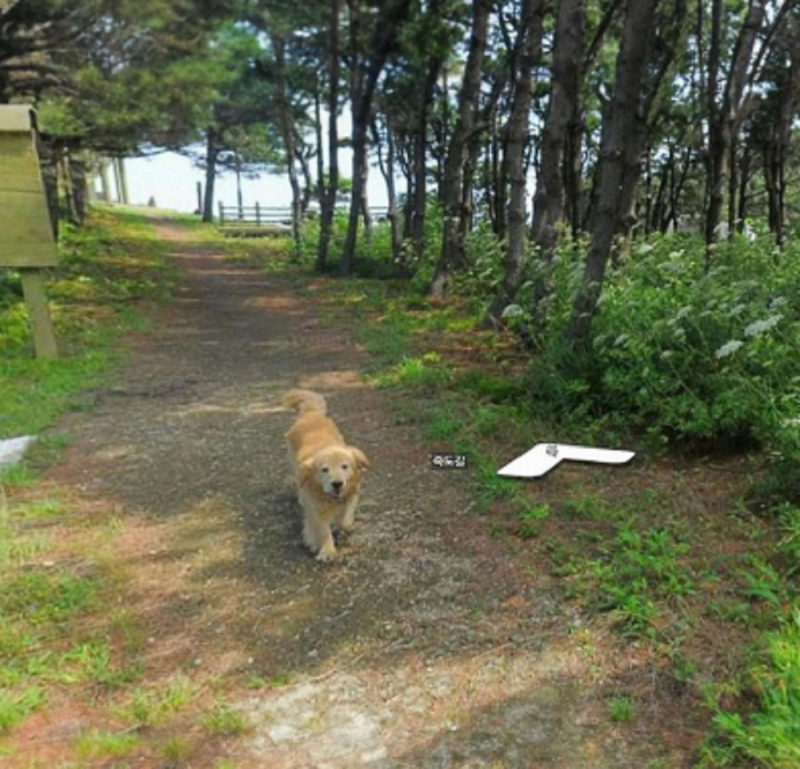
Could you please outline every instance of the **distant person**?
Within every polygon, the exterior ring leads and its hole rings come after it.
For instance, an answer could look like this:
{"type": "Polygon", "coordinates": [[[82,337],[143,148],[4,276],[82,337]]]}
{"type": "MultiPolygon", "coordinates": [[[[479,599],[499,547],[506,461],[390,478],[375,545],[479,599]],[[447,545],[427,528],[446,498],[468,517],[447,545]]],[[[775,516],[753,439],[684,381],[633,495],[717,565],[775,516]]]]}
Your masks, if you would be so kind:
{"type": "Polygon", "coordinates": [[[147,202],[147,207],[151,208],[155,208],[156,206],[156,202],[155,197],[151,195],[147,202]]]}

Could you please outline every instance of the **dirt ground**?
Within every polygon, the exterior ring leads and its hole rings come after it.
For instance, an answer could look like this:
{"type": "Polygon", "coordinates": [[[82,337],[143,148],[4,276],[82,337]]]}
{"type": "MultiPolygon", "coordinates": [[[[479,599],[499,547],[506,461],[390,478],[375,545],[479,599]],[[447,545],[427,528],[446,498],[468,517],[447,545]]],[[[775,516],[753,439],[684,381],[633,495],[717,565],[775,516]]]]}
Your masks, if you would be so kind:
{"type": "MultiPolygon", "coordinates": [[[[116,553],[134,591],[128,609],[139,616],[147,631],[146,670],[154,678],[182,670],[213,687],[251,726],[244,733],[214,742],[191,766],[211,767],[223,756],[242,769],[323,769],[426,767],[534,769],[675,767],[688,765],[684,749],[658,730],[659,713],[649,712],[629,723],[613,723],[608,712],[616,683],[637,667],[636,653],[621,645],[617,661],[598,670],[581,623],[560,601],[557,586],[532,571],[532,564],[490,535],[462,486],[463,471],[431,471],[424,445],[412,428],[397,425],[383,394],[364,385],[359,372],[366,360],[345,323],[319,324],[310,301],[298,297],[289,279],[227,260],[175,223],[162,222],[157,225],[183,275],[176,297],[157,319],[157,332],[135,343],[131,361],[112,387],[89,394],[96,408],[70,418],[68,428],[75,439],[49,479],[69,487],[88,504],[118,510],[124,522],[116,553]],[[292,492],[283,437],[292,415],[279,405],[282,392],[297,385],[320,390],[347,439],[363,448],[372,461],[354,531],[333,564],[317,563],[302,546],[298,510],[292,492]]],[[[65,737],[77,727],[51,718],[31,740],[65,737]]],[[[594,633],[591,644],[613,646],[617,641],[594,633]]]]}

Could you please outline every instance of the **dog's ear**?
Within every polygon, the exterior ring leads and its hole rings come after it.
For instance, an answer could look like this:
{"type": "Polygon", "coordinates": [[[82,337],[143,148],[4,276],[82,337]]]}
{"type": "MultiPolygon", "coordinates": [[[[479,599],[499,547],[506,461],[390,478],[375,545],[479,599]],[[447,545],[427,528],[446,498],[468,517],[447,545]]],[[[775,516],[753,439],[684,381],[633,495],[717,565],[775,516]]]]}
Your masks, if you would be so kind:
{"type": "Polygon", "coordinates": [[[298,467],[298,474],[301,480],[302,481],[306,481],[310,478],[313,473],[314,469],[314,462],[313,458],[309,458],[300,463],[298,467]]]}
{"type": "Polygon", "coordinates": [[[357,467],[360,469],[365,468],[370,466],[369,461],[364,452],[356,447],[350,446],[349,449],[352,455],[357,467]]]}

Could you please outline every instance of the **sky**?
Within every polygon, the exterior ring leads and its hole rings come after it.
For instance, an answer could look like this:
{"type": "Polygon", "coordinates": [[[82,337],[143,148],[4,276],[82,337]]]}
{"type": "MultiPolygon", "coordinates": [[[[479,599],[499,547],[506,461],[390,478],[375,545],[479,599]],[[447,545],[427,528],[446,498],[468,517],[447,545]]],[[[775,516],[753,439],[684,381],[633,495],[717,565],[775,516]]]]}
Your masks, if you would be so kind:
{"type": "MultiPolygon", "coordinates": [[[[152,195],[158,207],[183,212],[193,212],[197,207],[197,182],[204,182],[205,172],[199,168],[188,158],[173,152],[166,152],[151,157],[129,158],[125,160],[130,200],[133,205],[146,205],[152,195]]],[[[257,179],[242,178],[243,202],[244,206],[253,206],[256,202],[265,207],[289,206],[291,202],[291,191],[287,175],[261,173],[257,179]]],[[[231,171],[219,175],[216,180],[214,210],[216,214],[219,200],[226,206],[236,205],[236,177],[231,171]]],[[[387,202],[385,186],[378,168],[370,170],[368,196],[370,206],[385,206],[387,202]]],[[[340,155],[341,168],[346,176],[351,161],[349,155],[343,151],[340,155]]]]}

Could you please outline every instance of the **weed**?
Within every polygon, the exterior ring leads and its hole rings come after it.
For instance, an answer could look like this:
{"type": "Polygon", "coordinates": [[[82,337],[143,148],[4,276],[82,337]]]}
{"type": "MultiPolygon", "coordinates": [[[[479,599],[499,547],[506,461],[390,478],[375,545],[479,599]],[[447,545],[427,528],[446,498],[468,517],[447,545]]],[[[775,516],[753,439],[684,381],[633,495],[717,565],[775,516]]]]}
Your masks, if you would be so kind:
{"type": "Polygon", "coordinates": [[[517,513],[517,534],[523,538],[532,538],[538,536],[540,532],[540,523],[549,517],[550,513],[550,508],[548,504],[544,503],[532,507],[528,507],[517,513]]]}
{"type": "Polygon", "coordinates": [[[640,533],[629,524],[619,525],[612,540],[600,547],[600,557],[585,559],[582,570],[584,583],[579,582],[579,590],[585,593],[590,603],[601,611],[613,611],[621,629],[633,635],[645,635],[655,637],[657,630],[656,620],[661,614],[660,605],[690,594],[694,591],[694,583],[691,575],[682,564],[681,559],[688,551],[688,545],[676,540],[674,533],[667,529],[653,529],[640,533]]]}
{"type": "Polygon", "coordinates": [[[445,386],[451,379],[451,372],[445,367],[437,364],[437,359],[428,355],[411,358],[405,357],[392,368],[377,375],[372,378],[373,383],[379,387],[438,388],[445,386]]]}
{"type": "Polygon", "coordinates": [[[280,688],[290,685],[292,678],[290,672],[279,672],[270,677],[268,683],[271,688],[280,688]]]}
{"type": "Polygon", "coordinates": [[[630,697],[624,696],[616,696],[611,699],[610,708],[611,719],[615,722],[627,722],[632,720],[634,716],[634,704],[630,697]]]}
{"type": "Polygon", "coordinates": [[[29,714],[45,702],[46,696],[43,689],[36,687],[29,687],[18,693],[0,690],[0,733],[7,731],[26,719],[29,714]]]}
{"type": "Polygon", "coordinates": [[[43,570],[32,570],[7,581],[0,596],[0,610],[10,616],[23,616],[29,624],[34,625],[46,622],[57,622],[66,620],[69,616],[89,609],[94,599],[96,586],[93,580],[68,574],[53,575],[43,570]]]}
{"type": "Polygon", "coordinates": [[[711,703],[714,714],[714,731],[703,747],[703,766],[741,765],[742,760],[754,761],[761,765],[778,769],[800,766],[800,609],[796,609],[782,623],[778,630],[765,634],[761,643],[761,651],[749,670],[747,683],[758,704],[758,708],[747,716],[727,710],[715,702],[711,703]]]}
{"type": "Polygon", "coordinates": [[[268,681],[262,677],[258,675],[252,675],[247,678],[246,683],[247,688],[252,689],[261,689],[268,686],[268,681]]]}
{"type": "Polygon", "coordinates": [[[786,588],[781,577],[773,567],[758,557],[752,555],[748,560],[750,569],[739,573],[746,584],[740,592],[752,600],[761,601],[776,607],[781,606],[785,597],[786,588]]]}
{"type": "Polygon", "coordinates": [[[191,754],[192,748],[190,744],[178,737],[172,737],[160,746],[160,754],[169,762],[176,762],[186,758],[191,754]]]}
{"type": "Polygon", "coordinates": [[[561,512],[563,516],[567,517],[582,518],[593,521],[604,521],[613,520],[619,517],[618,511],[613,510],[600,496],[591,494],[566,500],[563,504],[561,512]]]}
{"type": "Polygon", "coordinates": [[[82,759],[103,758],[109,757],[113,758],[125,755],[137,748],[141,739],[135,734],[127,732],[119,733],[105,733],[97,731],[92,731],[82,734],[76,738],[73,744],[73,748],[77,756],[82,759]]]}
{"type": "Polygon", "coordinates": [[[201,725],[213,734],[221,736],[232,736],[241,734],[247,730],[247,722],[242,714],[234,710],[224,702],[217,702],[213,709],[206,713],[201,719],[201,725]]]}

